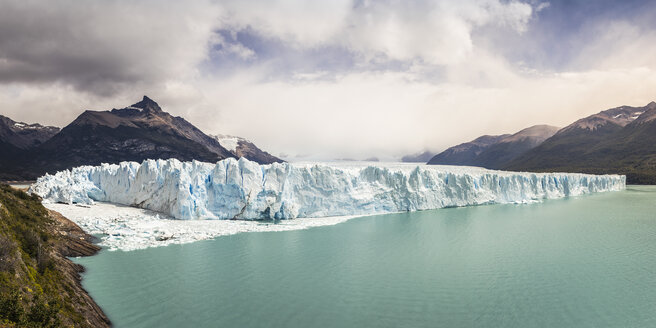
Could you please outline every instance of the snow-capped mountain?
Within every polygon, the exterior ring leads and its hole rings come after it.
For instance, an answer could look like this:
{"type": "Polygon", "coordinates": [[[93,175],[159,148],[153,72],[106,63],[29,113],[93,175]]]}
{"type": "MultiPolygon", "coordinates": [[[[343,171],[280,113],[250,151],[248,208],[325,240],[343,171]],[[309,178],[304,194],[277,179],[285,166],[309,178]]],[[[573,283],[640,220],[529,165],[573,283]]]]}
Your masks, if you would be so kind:
{"type": "Polygon", "coordinates": [[[656,102],[652,102],[643,107],[636,107],[624,106],[603,111],[579,120],[564,128],[540,145],[526,152],[507,164],[502,168],[515,170],[580,172],[597,173],[615,173],[626,174],[629,183],[656,184],[656,102]]]}
{"type": "Polygon", "coordinates": [[[101,163],[117,163],[123,161],[140,161],[145,159],[174,158],[182,160],[196,160],[212,162],[234,156],[231,152],[222,147],[218,142],[204,133],[182,118],[173,116],[161,109],[159,105],[145,95],[143,100],[125,108],[106,111],[85,111],[56,135],[41,145],[33,157],[29,167],[37,175],[82,165],[97,165],[101,163]]]}
{"type": "Polygon", "coordinates": [[[60,128],[52,126],[45,126],[38,124],[30,124],[22,122],[17,122],[5,116],[0,115],[0,142],[7,143],[21,149],[27,149],[35,147],[46,141],[60,131],[60,128]]]}
{"type": "Polygon", "coordinates": [[[606,128],[607,129],[614,129],[617,127],[623,127],[635,120],[648,110],[652,108],[656,107],[656,103],[652,102],[644,107],[639,107],[623,106],[606,110],[600,112],[578,120],[559,131],[558,134],[567,134],[577,130],[585,130],[594,131],[606,128]]]}

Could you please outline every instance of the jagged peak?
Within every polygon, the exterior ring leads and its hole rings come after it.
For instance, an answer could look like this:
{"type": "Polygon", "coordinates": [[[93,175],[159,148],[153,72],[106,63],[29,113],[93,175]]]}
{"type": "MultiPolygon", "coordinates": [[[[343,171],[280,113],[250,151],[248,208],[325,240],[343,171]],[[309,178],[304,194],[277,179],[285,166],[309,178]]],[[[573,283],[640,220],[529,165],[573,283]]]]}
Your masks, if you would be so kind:
{"type": "Polygon", "coordinates": [[[141,101],[130,106],[130,107],[143,109],[146,112],[161,112],[162,110],[160,106],[153,100],[152,99],[145,95],[144,95],[142,100],[141,101]]]}

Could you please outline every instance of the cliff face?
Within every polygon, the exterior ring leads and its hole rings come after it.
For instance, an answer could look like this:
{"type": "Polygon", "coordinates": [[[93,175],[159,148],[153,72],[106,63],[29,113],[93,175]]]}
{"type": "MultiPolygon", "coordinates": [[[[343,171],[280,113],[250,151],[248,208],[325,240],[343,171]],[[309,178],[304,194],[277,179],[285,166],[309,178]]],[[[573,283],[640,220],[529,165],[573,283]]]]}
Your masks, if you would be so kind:
{"type": "Polygon", "coordinates": [[[68,260],[67,256],[87,256],[95,254],[100,248],[91,242],[93,237],[86,234],[78,227],[58,213],[45,209],[40,202],[40,198],[12,188],[6,185],[0,185],[0,326],[19,327],[27,326],[46,327],[72,326],[79,327],[110,327],[109,320],[80,284],[80,274],[85,268],[68,260]]]}

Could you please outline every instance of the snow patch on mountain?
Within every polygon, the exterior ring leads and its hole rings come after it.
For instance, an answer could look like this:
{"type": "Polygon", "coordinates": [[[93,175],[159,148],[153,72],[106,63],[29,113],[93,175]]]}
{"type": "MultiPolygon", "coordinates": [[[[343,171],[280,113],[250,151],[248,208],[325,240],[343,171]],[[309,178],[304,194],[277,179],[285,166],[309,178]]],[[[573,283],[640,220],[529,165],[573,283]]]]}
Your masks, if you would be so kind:
{"type": "Polygon", "coordinates": [[[239,142],[245,140],[245,139],[239,137],[228,135],[209,135],[214,138],[225,148],[234,153],[237,149],[239,142]]]}

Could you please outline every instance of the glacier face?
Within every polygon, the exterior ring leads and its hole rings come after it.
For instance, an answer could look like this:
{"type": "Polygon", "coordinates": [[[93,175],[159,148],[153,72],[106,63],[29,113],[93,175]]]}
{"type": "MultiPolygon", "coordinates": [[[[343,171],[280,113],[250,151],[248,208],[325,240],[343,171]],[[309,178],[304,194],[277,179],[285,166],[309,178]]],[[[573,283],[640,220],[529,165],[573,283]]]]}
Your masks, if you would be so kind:
{"type": "Polygon", "coordinates": [[[621,190],[625,189],[625,175],[595,175],[560,173],[526,173],[495,171],[472,167],[435,166],[394,164],[386,165],[333,165],[277,163],[263,166],[243,158],[238,160],[228,158],[215,164],[199,162],[181,162],[177,160],[147,160],[142,163],[126,162],[116,165],[84,166],[42,177],[31,187],[31,191],[52,202],[92,204],[95,200],[133,206],[165,213],[177,219],[283,219],[371,214],[421,210],[458,206],[500,203],[521,203],[597,192],[621,190]]]}

